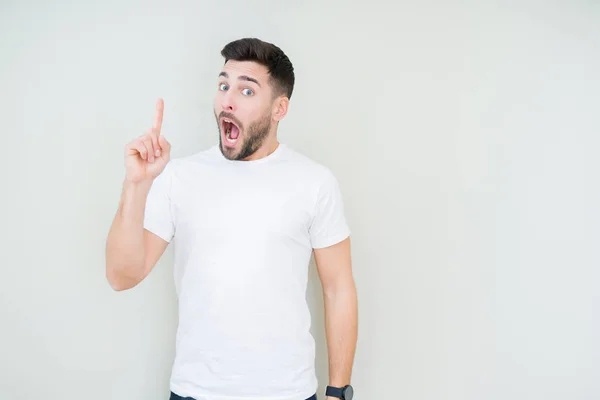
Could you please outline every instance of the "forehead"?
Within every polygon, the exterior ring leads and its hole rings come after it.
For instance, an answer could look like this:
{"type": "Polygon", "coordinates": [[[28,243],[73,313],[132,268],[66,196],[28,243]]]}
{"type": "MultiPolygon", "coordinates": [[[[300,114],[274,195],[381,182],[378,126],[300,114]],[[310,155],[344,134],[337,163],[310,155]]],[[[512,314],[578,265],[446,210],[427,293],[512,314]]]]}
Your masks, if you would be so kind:
{"type": "Polygon", "coordinates": [[[266,67],[258,63],[251,61],[241,61],[229,60],[223,67],[221,71],[226,73],[230,79],[236,79],[240,76],[248,76],[253,78],[257,80],[261,83],[265,82],[266,83],[269,77],[268,71],[266,67]]]}

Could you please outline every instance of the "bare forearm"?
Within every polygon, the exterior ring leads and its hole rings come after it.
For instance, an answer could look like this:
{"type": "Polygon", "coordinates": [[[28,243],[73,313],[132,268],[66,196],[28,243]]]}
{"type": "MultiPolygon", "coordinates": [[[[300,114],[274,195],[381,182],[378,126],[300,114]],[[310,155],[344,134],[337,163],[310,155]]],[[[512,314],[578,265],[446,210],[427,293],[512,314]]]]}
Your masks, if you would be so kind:
{"type": "Polygon", "coordinates": [[[106,249],[106,259],[107,277],[113,287],[129,286],[138,279],[143,272],[144,266],[144,231],[143,224],[145,205],[151,183],[132,184],[124,181],[122,194],[118,210],[113,221],[107,240],[106,249]]]}
{"type": "Polygon", "coordinates": [[[347,282],[339,283],[333,288],[327,288],[324,292],[327,343],[329,356],[329,385],[339,387],[350,384],[357,339],[357,322],[358,318],[356,289],[353,281],[349,278],[347,282]]]}

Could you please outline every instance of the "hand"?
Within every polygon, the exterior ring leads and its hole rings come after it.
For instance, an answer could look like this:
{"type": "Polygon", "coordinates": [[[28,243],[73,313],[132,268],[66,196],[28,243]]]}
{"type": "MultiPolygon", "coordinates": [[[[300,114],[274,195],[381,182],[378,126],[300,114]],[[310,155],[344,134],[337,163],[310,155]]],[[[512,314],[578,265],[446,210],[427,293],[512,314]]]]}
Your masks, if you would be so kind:
{"type": "Polygon", "coordinates": [[[125,146],[125,154],[126,180],[132,183],[139,183],[145,181],[151,182],[163,171],[170,159],[170,144],[161,134],[161,130],[163,117],[164,103],[162,99],[159,99],[156,104],[156,112],[153,126],[143,135],[133,140],[125,146]]]}

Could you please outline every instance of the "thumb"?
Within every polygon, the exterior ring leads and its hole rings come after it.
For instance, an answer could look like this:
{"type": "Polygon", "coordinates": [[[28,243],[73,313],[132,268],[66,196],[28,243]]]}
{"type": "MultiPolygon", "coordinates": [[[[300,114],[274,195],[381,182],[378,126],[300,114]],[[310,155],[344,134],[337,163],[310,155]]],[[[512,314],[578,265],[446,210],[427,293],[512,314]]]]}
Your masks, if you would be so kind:
{"type": "Polygon", "coordinates": [[[159,144],[161,149],[162,155],[166,157],[170,157],[171,146],[170,144],[163,135],[160,135],[158,139],[159,139],[159,144]]]}

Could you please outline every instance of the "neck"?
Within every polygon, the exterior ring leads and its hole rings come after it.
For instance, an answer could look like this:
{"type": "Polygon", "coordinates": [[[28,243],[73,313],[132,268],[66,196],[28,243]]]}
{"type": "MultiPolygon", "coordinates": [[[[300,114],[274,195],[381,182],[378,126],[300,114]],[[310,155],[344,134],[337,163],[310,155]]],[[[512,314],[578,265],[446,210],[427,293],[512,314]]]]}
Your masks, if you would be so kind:
{"type": "Polygon", "coordinates": [[[262,146],[254,153],[244,160],[248,161],[257,160],[268,156],[274,152],[278,148],[280,144],[276,136],[271,134],[268,139],[266,139],[262,146]]]}

